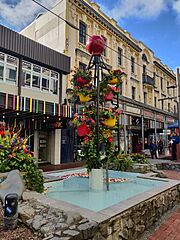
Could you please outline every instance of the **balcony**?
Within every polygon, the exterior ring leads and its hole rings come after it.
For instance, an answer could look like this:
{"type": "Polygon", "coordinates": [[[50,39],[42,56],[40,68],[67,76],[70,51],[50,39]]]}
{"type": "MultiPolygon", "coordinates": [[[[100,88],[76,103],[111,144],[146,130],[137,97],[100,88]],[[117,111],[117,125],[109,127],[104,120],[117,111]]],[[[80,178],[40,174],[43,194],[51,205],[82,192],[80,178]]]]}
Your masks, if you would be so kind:
{"type": "Polygon", "coordinates": [[[144,84],[149,85],[153,87],[155,86],[155,80],[153,78],[146,74],[144,74],[142,75],[143,83],[144,84]]]}

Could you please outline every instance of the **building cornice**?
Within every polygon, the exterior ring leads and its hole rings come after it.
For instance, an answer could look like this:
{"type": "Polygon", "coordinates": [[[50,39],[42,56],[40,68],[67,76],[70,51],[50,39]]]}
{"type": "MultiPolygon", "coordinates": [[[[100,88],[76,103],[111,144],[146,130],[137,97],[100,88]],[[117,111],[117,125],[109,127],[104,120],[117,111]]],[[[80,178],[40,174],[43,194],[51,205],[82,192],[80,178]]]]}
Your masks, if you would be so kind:
{"type": "Polygon", "coordinates": [[[170,72],[163,66],[159,63],[156,61],[154,61],[155,66],[156,66],[161,70],[164,72],[170,77],[174,80],[176,80],[176,76],[175,76],[170,72]]]}
{"type": "Polygon", "coordinates": [[[141,109],[145,109],[150,110],[157,113],[170,117],[177,118],[177,115],[172,113],[168,112],[162,110],[149,105],[143,103],[129,98],[128,97],[120,96],[120,99],[121,101],[134,106],[140,107],[141,109]]]}
{"type": "Polygon", "coordinates": [[[103,24],[104,24],[119,37],[135,50],[138,52],[141,52],[142,50],[141,48],[132,41],[124,34],[109,22],[94,9],[88,4],[85,1],[81,0],[75,0],[74,2],[79,4],[80,5],[84,7],[91,13],[95,15],[95,17],[101,20],[103,24]]]}

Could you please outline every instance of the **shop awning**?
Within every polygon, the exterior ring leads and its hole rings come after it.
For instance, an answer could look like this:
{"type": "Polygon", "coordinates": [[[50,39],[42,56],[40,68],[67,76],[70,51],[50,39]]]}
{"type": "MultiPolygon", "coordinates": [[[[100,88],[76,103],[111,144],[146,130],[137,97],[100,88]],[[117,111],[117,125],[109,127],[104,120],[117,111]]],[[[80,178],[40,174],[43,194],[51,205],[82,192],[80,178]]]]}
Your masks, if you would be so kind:
{"type": "Polygon", "coordinates": [[[168,125],[169,130],[171,128],[178,128],[178,121],[177,121],[172,124],[168,125]]]}

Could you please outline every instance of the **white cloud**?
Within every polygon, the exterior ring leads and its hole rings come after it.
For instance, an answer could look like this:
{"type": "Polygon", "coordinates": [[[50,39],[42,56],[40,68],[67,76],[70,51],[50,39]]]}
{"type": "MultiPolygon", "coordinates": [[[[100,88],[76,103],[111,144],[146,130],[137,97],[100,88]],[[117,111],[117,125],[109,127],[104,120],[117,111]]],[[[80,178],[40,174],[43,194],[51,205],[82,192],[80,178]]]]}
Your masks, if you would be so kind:
{"type": "MultiPolygon", "coordinates": [[[[30,23],[39,12],[43,12],[43,8],[42,8],[32,1],[30,0],[18,0],[16,4],[14,3],[10,4],[6,3],[6,0],[0,0],[0,13],[1,13],[0,17],[1,21],[6,23],[6,25],[10,25],[15,26],[16,29],[20,29],[30,23]]],[[[53,7],[57,0],[39,0],[40,3],[45,6],[49,8],[53,7]]]]}
{"type": "Polygon", "coordinates": [[[172,6],[174,11],[179,15],[180,15],[180,0],[175,0],[177,1],[173,1],[172,6]]]}
{"type": "Polygon", "coordinates": [[[118,0],[114,8],[109,11],[107,9],[106,11],[110,17],[117,19],[115,20],[120,20],[120,19],[129,17],[134,16],[140,18],[154,18],[158,16],[159,16],[162,11],[166,10],[170,0],[125,0],[118,0]]]}

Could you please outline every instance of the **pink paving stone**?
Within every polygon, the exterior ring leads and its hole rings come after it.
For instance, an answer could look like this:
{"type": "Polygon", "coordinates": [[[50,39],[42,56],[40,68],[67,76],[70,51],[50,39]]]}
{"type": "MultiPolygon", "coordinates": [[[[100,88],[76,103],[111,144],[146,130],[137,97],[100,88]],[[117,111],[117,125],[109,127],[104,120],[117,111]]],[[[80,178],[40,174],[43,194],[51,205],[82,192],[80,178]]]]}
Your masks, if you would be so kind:
{"type": "Polygon", "coordinates": [[[180,180],[180,172],[179,171],[167,170],[163,170],[164,173],[168,178],[173,179],[180,180]]]}

